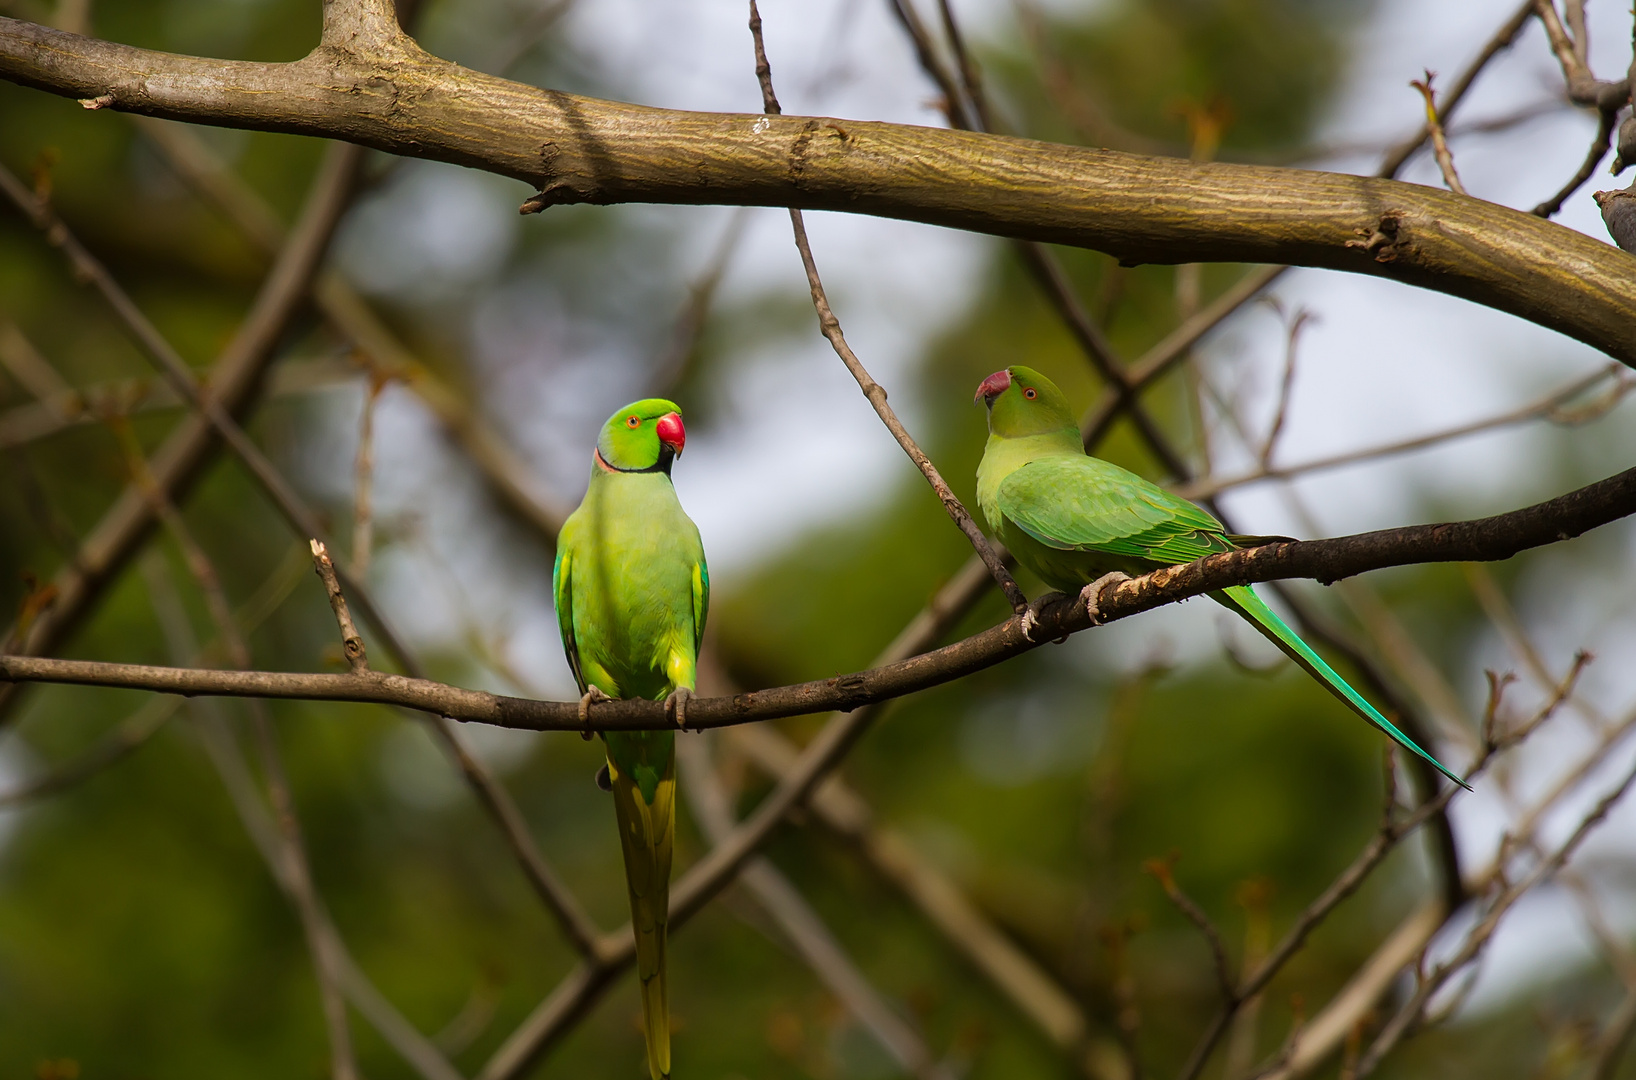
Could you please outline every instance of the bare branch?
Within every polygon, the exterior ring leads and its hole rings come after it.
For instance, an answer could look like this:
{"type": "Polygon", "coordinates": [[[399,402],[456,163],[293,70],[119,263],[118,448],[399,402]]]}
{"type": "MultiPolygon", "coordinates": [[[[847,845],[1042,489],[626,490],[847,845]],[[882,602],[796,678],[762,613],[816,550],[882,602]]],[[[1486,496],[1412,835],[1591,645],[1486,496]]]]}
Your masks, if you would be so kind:
{"type": "Polygon", "coordinates": [[[1555,195],[1534,207],[1531,213],[1542,218],[1550,218],[1560,211],[1563,203],[1588,181],[1609,151],[1618,115],[1618,109],[1600,111],[1598,127],[1583,162],[1577,171],[1555,195]]]}
{"type": "MultiPolygon", "coordinates": [[[[1207,334],[1271,284],[1289,268],[1284,266],[1271,266],[1249,271],[1213,301],[1184,322],[1140,357],[1129,369],[1129,382],[1134,389],[1145,388],[1189,355],[1191,349],[1207,334]]],[[[1100,443],[1121,413],[1121,396],[1116,389],[1109,388],[1081,420],[1081,435],[1088,450],[1100,443]]]]}
{"type": "Polygon", "coordinates": [[[1595,1055],[1590,1074],[1591,1080],[1614,1080],[1632,1031],[1636,1029],[1636,987],[1628,989],[1618,1006],[1598,1034],[1594,1048],[1595,1055]]]}
{"type": "Polygon", "coordinates": [[[1596,805],[1580,822],[1564,842],[1520,880],[1506,888],[1494,902],[1454,955],[1442,963],[1428,976],[1386,1025],[1359,1061],[1356,1075],[1366,1077],[1397,1044],[1420,1017],[1428,1001],[1452,976],[1476,958],[1487,943],[1503,917],[1522,895],[1559,870],[1636,782],[1635,766],[1596,805]]]}
{"type": "Polygon", "coordinates": [[[183,699],[171,697],[151,698],[80,755],[8,791],[0,792],[0,808],[15,806],[59,793],[80,783],[122,760],[144,744],[165,725],[183,703],[183,699]]]}
{"type": "MultiPolygon", "coordinates": [[[[1093,1075],[1105,1075],[1098,1065],[1114,1048],[1110,1042],[1086,1046],[1087,1022],[1079,1006],[1040,966],[989,920],[937,866],[919,854],[907,838],[891,828],[874,826],[869,806],[839,777],[832,777],[814,791],[807,804],[825,826],[854,844],[874,869],[904,892],[953,947],[960,951],[1058,1047],[1071,1054],[1083,1054],[1093,1075]]],[[[800,751],[770,725],[732,727],[730,746],[775,781],[782,779],[794,765],[800,751]]]]}
{"type": "MultiPolygon", "coordinates": [[[[1297,363],[1299,337],[1303,329],[1317,318],[1309,311],[1300,307],[1286,318],[1286,344],[1283,371],[1274,417],[1263,442],[1259,456],[1260,463],[1263,470],[1268,468],[1285,425],[1291,399],[1297,363]]],[[[1275,306],[1282,315],[1282,307],[1275,306]]]]}
{"type": "Polygon", "coordinates": [[[359,440],[354,469],[354,507],[351,542],[353,567],[360,577],[365,576],[372,557],[374,525],[372,494],[375,462],[374,439],[375,417],[380,396],[387,383],[378,373],[372,372],[366,386],[360,419],[359,440]]]}
{"type": "MultiPolygon", "coordinates": [[[[1225,1001],[1236,1004],[1240,996],[1221,937],[1207,913],[1180,888],[1173,875],[1174,856],[1168,859],[1148,859],[1143,865],[1143,870],[1156,879],[1172,904],[1191,922],[1197,927],[1206,940],[1210,950],[1217,982],[1225,1001]]],[[[1186,1077],[1197,1071],[1184,1068],[1182,1075],[1186,1077]]]]}
{"type": "MultiPolygon", "coordinates": [[[[1534,0],[1523,0],[1519,7],[1495,33],[1455,80],[1436,113],[1437,122],[1446,124],[1477,77],[1492,59],[1511,45],[1534,12],[1534,0]]],[[[1389,151],[1382,164],[1378,175],[1395,176],[1412,154],[1422,146],[1430,135],[1430,124],[1422,124],[1418,132],[1389,151]]]]}
{"type": "MultiPolygon", "coordinates": [[[[316,890],[288,782],[264,700],[249,701],[253,728],[256,732],[277,828],[278,853],[289,898],[299,918],[313,963],[330,1046],[332,1080],[357,1080],[358,1074],[345,1005],[342,995],[336,937],[324,931],[322,905],[316,890]]],[[[234,620],[214,566],[177,511],[152,484],[152,476],[127,423],[122,432],[135,475],[156,505],[156,513],[183,552],[189,569],[207,600],[207,607],[233,665],[244,668],[250,664],[248,645],[234,620]]],[[[197,650],[182,647],[179,640],[173,654],[180,657],[197,650]]],[[[167,632],[174,639],[179,639],[183,631],[178,625],[167,632]]],[[[169,619],[181,622],[180,611],[172,611],[169,619]]],[[[161,619],[167,618],[165,608],[155,604],[161,619]]]]}
{"type": "MultiPolygon", "coordinates": [[[[1027,599],[984,534],[926,454],[911,437],[889,404],[886,391],[874,380],[847,343],[839,323],[830,306],[815,263],[800,210],[791,208],[789,212],[796,245],[800,254],[821,331],[857,383],[883,424],[929,483],[948,514],[977,552],[1016,613],[1027,611],[1027,599]]],[[[761,33],[761,20],[754,0],[750,0],[750,27],[754,43],[756,75],[761,86],[766,114],[774,116],[780,114],[761,33]]]]}
{"type": "MultiPolygon", "coordinates": [[[[354,147],[337,147],[327,154],[312,184],[300,220],[265,281],[249,313],[210,373],[209,384],[213,397],[229,410],[244,408],[290,318],[294,315],[347,201],[362,154],[354,147]]],[[[22,652],[38,654],[52,651],[63,641],[155,524],[151,501],[133,484],[117,499],[85,539],[78,553],[55,577],[56,602],[34,621],[22,643],[22,652]]],[[[149,459],[156,483],[172,501],[179,499],[217,445],[210,425],[201,418],[184,419],[149,459]]],[[[0,689],[0,711],[13,698],[10,687],[0,689]]]]}
{"type": "MultiPolygon", "coordinates": [[[[354,343],[368,362],[372,378],[396,381],[416,395],[485,475],[501,501],[551,543],[568,511],[539,489],[525,464],[442,378],[415,357],[356,290],[333,268],[319,273],[314,290],[314,301],[340,334],[354,343]]],[[[183,181],[224,214],[257,245],[269,253],[277,251],[284,232],[274,212],[257,191],[223,163],[214,152],[185,126],[142,116],[133,116],[143,134],[152,140],[183,181]]]]}
{"type": "MultiPolygon", "coordinates": [[[[36,400],[0,411],[0,451],[43,440],[74,427],[96,423],[109,416],[128,416],[175,408],[182,404],[165,383],[152,377],[123,377],[71,388],[47,401],[36,400]]],[[[285,359],[268,372],[263,396],[269,400],[325,390],[356,379],[356,372],[332,361],[285,359]]]]}
{"type": "Polygon", "coordinates": [[[1266,480],[1287,480],[1295,477],[1426,448],[1474,434],[1541,418],[1558,424],[1578,424],[1599,418],[1636,389],[1636,379],[1620,377],[1620,365],[1611,366],[1568,384],[1534,402],[1500,414],[1415,437],[1287,466],[1264,465],[1252,471],[1233,476],[1213,478],[1207,477],[1176,486],[1174,490],[1188,499],[1207,499],[1230,489],[1266,480]],[[1571,402],[1610,379],[1612,383],[1603,396],[1584,409],[1568,409],[1571,402]]]}
{"type": "Polygon", "coordinates": [[[1594,107],[1603,111],[1615,111],[1630,100],[1631,84],[1628,78],[1612,82],[1598,80],[1591,71],[1581,51],[1564,27],[1553,0],[1533,0],[1535,10],[1545,30],[1552,49],[1562,69],[1569,97],[1577,104],[1594,107]]]}
{"type": "Polygon", "coordinates": [[[699,353],[699,340],[718,287],[739,247],[750,219],[748,210],[741,208],[734,212],[713,253],[703,269],[689,285],[685,304],[674,325],[668,347],[657,359],[649,384],[655,396],[669,396],[688,375],[690,361],[699,353]]]}
{"type": "Polygon", "coordinates": [[[115,108],[172,118],[346,139],[394,152],[479,167],[541,186],[529,209],[570,202],[717,203],[845,210],[1104,250],[1126,262],[1290,262],[1388,276],[1500,308],[1577,338],[1623,360],[1636,362],[1628,327],[1636,316],[1636,284],[1623,255],[1592,239],[1506,208],[1413,185],[1289,169],[1174,161],[980,134],[858,121],[675,112],[577,97],[474,73],[407,47],[388,64],[325,50],[287,65],[195,59],[113,45],[9,19],[0,20],[0,76],[72,97],[115,96],[115,108]],[[1248,191],[1277,191],[1277,199],[1245,198],[1248,191]]]}
{"type": "Polygon", "coordinates": [[[309,543],[315,570],[324,586],[327,597],[341,634],[344,654],[352,674],[367,673],[369,668],[365,646],[352,619],[335,567],[325,545],[317,539],[310,539],[309,543]]]}
{"type": "Polygon", "coordinates": [[[1356,1030],[1358,1025],[1391,989],[1407,965],[1411,964],[1446,921],[1449,912],[1441,896],[1433,896],[1409,914],[1375,951],[1322,1011],[1294,1035],[1274,1066],[1259,1075],[1258,1080],[1291,1080],[1311,1074],[1356,1030]]]}
{"type": "MultiPolygon", "coordinates": [[[[1323,540],[1280,542],[1213,555],[1190,563],[1167,567],[1104,588],[1099,607],[1104,624],[1226,586],[1302,577],[1330,582],[1375,569],[1422,562],[1491,561],[1571,537],[1636,512],[1636,468],[1563,496],[1513,512],[1470,521],[1413,526],[1323,540]]],[[[62,682],[147,689],[170,693],[276,697],[394,704],[450,718],[534,730],[583,730],[577,702],[544,702],[465,690],[426,680],[373,672],[346,675],[210,671],[0,655],[0,680],[62,682]]],[[[936,651],[890,662],[861,673],[724,697],[698,699],[689,705],[690,726],[707,728],[833,709],[856,709],[946,682],[1039,647],[1022,633],[1020,616],[936,651]]],[[[662,703],[628,699],[599,705],[592,725],[596,730],[667,729],[662,703]]],[[[1082,606],[1061,605],[1040,614],[1038,640],[1062,637],[1090,627],[1082,606]]],[[[944,624],[930,614],[900,636],[897,646],[924,648],[920,626],[944,624]]]]}
{"type": "Polygon", "coordinates": [[[63,409],[74,395],[73,391],[57,372],[14,323],[7,319],[0,318],[0,364],[16,381],[42,404],[63,409]]]}
{"type": "Polygon", "coordinates": [[[394,0],[323,0],[323,26],[322,45],[327,48],[355,52],[385,52],[401,50],[405,45],[412,46],[400,29],[394,0]]]}
{"type": "Polygon", "coordinates": [[[1412,80],[1410,85],[1421,93],[1425,103],[1426,125],[1433,144],[1435,157],[1446,184],[1453,193],[1463,195],[1467,193],[1456,171],[1453,159],[1447,143],[1436,105],[1433,84],[1434,74],[1426,69],[1423,80],[1412,80]]]}

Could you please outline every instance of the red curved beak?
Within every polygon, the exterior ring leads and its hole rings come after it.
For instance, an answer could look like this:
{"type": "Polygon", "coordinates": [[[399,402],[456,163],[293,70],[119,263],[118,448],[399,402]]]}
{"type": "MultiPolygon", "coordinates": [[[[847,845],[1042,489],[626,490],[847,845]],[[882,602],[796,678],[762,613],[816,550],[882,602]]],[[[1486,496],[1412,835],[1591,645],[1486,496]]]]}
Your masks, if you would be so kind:
{"type": "Polygon", "coordinates": [[[684,448],[686,439],[686,432],[681,418],[679,414],[672,412],[663,416],[657,421],[655,430],[661,442],[672,448],[676,455],[680,456],[684,448]]]}
{"type": "Polygon", "coordinates": [[[985,378],[979,386],[974,397],[974,403],[980,401],[991,407],[994,399],[1010,387],[1012,380],[1008,370],[1002,369],[985,378]]]}

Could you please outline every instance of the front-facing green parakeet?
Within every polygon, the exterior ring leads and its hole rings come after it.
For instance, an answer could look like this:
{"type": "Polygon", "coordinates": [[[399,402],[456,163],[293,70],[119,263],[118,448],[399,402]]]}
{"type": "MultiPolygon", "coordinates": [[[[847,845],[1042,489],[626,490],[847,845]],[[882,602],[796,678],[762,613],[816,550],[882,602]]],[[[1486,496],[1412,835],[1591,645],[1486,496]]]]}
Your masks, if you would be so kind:
{"type": "MultiPolygon", "coordinates": [[[[696,660],[708,610],[709,578],[699,532],[681,507],[669,473],[686,440],[678,407],[664,399],[645,399],[617,411],[603,427],[595,449],[588,493],[560,530],[553,580],[556,611],[568,661],[587,703],[605,697],[663,699],[679,725],[695,685],[696,660]]],[[[673,731],[605,732],[608,783],[614,796],[626,872],[644,1014],[648,1064],[653,1080],[664,1080],[671,1073],[666,965],[666,927],[674,823],[675,761],[673,731]]]]}
{"type": "MultiPolygon", "coordinates": [[[[1088,455],[1067,399],[1053,383],[1031,368],[1017,365],[992,374],[980,384],[976,395],[988,408],[989,436],[977,474],[977,499],[992,530],[1021,563],[1050,586],[1081,597],[1094,621],[1096,599],[1106,575],[1139,575],[1162,566],[1179,564],[1269,539],[1230,535],[1210,513],[1118,466],[1088,455]]],[[[1210,593],[1211,598],[1236,612],[1351,709],[1463,787],[1461,779],[1414,743],[1333,670],[1246,585],[1210,593]]]]}

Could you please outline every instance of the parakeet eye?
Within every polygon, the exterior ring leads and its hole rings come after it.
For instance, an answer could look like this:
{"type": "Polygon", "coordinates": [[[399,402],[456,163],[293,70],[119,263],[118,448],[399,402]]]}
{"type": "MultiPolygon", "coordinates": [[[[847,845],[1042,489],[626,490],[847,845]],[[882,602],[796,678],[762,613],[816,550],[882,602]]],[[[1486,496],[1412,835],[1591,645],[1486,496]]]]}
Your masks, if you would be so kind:
{"type": "Polygon", "coordinates": [[[632,415],[626,418],[627,427],[633,429],[637,428],[640,424],[640,420],[638,416],[632,415]]]}
{"type": "Polygon", "coordinates": [[[1037,397],[1037,392],[1035,388],[1031,387],[1024,388],[1024,395],[1026,399],[1032,400],[1037,397]]]}

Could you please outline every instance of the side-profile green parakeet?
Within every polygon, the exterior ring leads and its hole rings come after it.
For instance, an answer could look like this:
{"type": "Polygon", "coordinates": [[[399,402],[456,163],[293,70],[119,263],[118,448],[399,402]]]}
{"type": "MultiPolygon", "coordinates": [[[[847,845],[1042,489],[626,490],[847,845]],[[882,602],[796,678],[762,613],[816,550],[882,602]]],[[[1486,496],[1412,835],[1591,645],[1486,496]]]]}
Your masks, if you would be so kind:
{"type": "MultiPolygon", "coordinates": [[[[687,437],[677,406],[664,399],[646,399],[621,408],[604,424],[595,449],[588,493],[560,530],[553,580],[556,611],[567,657],[582,694],[582,713],[595,701],[610,698],[663,699],[679,727],[685,722],[685,708],[695,686],[696,661],[708,610],[709,578],[699,532],[680,506],[669,472],[687,437]]],[[[626,872],[644,1014],[648,1065],[653,1080],[669,1077],[670,1059],[666,958],[666,930],[674,822],[675,760],[673,731],[617,732],[605,732],[607,785],[613,792],[626,872]]]]}
{"type": "MultiPolygon", "coordinates": [[[[1094,621],[1097,617],[1096,600],[1108,575],[1135,575],[1270,539],[1231,535],[1210,513],[1122,468],[1086,454],[1077,423],[1064,395],[1053,383],[1032,369],[1017,365],[992,374],[980,384],[976,397],[988,407],[989,436],[977,474],[977,499],[992,530],[1021,563],[1050,586],[1081,597],[1094,621]]],[[[1209,593],[1211,598],[1237,613],[1356,713],[1463,787],[1464,782],[1401,732],[1292,631],[1247,585],[1209,593]]]]}

